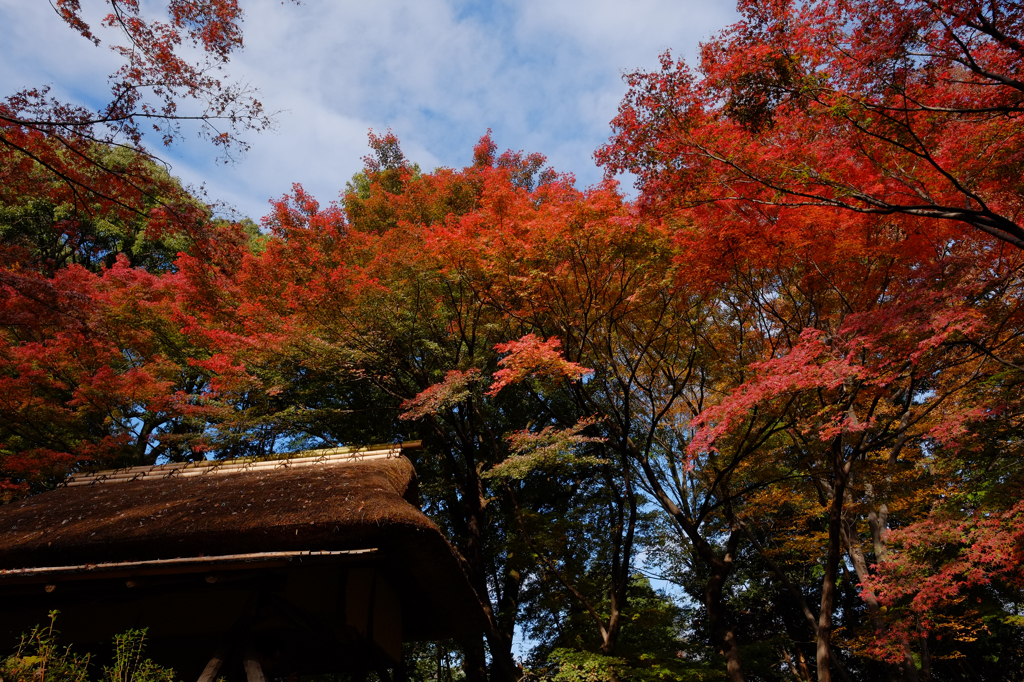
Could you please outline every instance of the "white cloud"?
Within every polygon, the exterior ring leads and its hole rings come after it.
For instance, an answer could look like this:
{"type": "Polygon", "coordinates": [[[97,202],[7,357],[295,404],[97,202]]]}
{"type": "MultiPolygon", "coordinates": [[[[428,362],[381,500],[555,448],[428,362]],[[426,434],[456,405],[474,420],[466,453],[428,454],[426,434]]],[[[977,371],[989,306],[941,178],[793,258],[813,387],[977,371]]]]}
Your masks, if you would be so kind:
{"type": "MultiPolygon", "coordinates": [[[[186,182],[206,184],[210,197],[228,201],[255,219],[266,212],[267,201],[289,191],[292,182],[300,182],[326,204],[362,166],[367,128],[395,130],[407,155],[428,169],[438,165],[461,166],[470,160],[472,144],[490,127],[499,147],[543,152],[559,171],[575,173],[582,185],[601,179],[590,155],[609,135],[608,125],[625,90],[620,73],[638,68],[656,68],[658,55],[667,47],[688,58],[695,56],[697,44],[734,19],[730,7],[687,0],[531,0],[480,2],[465,0],[382,0],[374,2],[307,0],[298,6],[276,0],[246,0],[245,48],[229,65],[231,75],[259,86],[266,108],[281,111],[276,132],[249,136],[252,150],[235,167],[215,164],[216,151],[192,137],[169,150],[158,150],[186,182]]],[[[0,0],[5,49],[0,59],[0,93],[51,81],[56,94],[71,98],[106,94],[105,76],[117,66],[107,50],[94,48],[61,24],[45,1],[0,0]]]]}

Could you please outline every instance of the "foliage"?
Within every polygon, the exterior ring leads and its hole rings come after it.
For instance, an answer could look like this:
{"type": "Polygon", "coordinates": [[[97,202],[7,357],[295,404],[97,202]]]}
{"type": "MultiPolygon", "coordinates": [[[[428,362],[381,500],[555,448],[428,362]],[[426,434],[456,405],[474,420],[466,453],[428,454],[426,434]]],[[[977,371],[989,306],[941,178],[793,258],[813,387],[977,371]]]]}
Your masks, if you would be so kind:
{"type": "MultiPolygon", "coordinates": [[[[1002,679],[1024,659],[1020,625],[1024,328],[1024,246],[1021,233],[1020,10],[1005,2],[741,2],[742,20],[705,45],[697,72],[665,55],[660,71],[628,75],[630,89],[599,158],[609,171],[634,171],[642,194],[631,203],[611,180],[581,191],[537,154],[499,151],[489,133],[474,147],[470,166],[425,172],[406,158],[394,133],[370,134],[371,153],[338,202],[323,205],[299,186],[274,204],[260,227],[219,221],[140,154],[90,143],[89,152],[141,179],[93,194],[19,152],[0,154],[6,184],[0,197],[0,472],[5,497],[47,488],[77,468],[267,453],[310,446],[422,439],[427,447],[415,457],[425,509],[454,541],[487,617],[483,636],[409,652],[410,678],[513,682],[525,675],[566,680],[681,679],[1002,679]],[[515,632],[527,631],[536,645],[523,669],[512,655],[515,632]],[[654,569],[678,591],[661,595],[637,575],[654,569]]],[[[231,13],[196,26],[237,28],[231,13]]],[[[29,130],[40,151],[55,139],[29,130]]],[[[236,46],[231,30],[209,44],[236,46]]]]}
{"type": "Polygon", "coordinates": [[[538,432],[527,430],[512,433],[508,437],[511,455],[502,462],[494,466],[486,473],[486,477],[509,477],[521,479],[533,470],[554,471],[562,468],[577,470],[583,467],[606,464],[606,460],[575,452],[584,444],[604,442],[601,438],[582,435],[582,432],[593,426],[596,422],[591,419],[583,419],[570,428],[560,430],[548,425],[538,432]]]}
{"type": "Polygon", "coordinates": [[[465,676],[461,669],[461,658],[459,648],[455,642],[447,641],[427,642],[407,643],[403,644],[403,663],[407,677],[412,682],[460,682],[465,676]]]}
{"type": "Polygon", "coordinates": [[[572,681],[577,680],[596,682],[611,680],[694,680],[715,679],[723,673],[713,661],[702,660],[708,652],[686,630],[685,613],[664,594],[654,590],[646,578],[635,574],[630,583],[630,601],[625,613],[625,621],[615,657],[601,654],[598,639],[590,632],[585,619],[579,610],[571,608],[561,621],[537,619],[531,635],[540,639],[530,662],[527,675],[545,679],[572,681]]]}
{"type": "MultiPolygon", "coordinates": [[[[58,611],[51,611],[49,625],[34,627],[30,633],[23,635],[15,653],[0,662],[0,678],[8,682],[88,682],[90,655],[78,656],[72,653],[70,645],[62,647],[56,643],[59,632],[54,628],[58,611]]],[[[173,670],[159,666],[150,659],[144,657],[146,630],[130,630],[114,638],[114,665],[104,668],[102,682],[174,682],[176,678],[173,670]]]]}
{"type": "Polygon", "coordinates": [[[47,626],[35,626],[30,633],[22,635],[21,640],[15,653],[0,661],[0,678],[10,682],[29,682],[35,680],[42,682],[87,682],[89,655],[79,657],[72,653],[69,646],[61,648],[56,642],[57,631],[55,627],[57,611],[49,613],[50,621],[47,626]]]}
{"type": "Polygon", "coordinates": [[[146,630],[130,630],[114,637],[115,652],[113,665],[104,668],[104,682],[175,682],[175,674],[173,670],[159,666],[150,659],[144,658],[146,630]]]}
{"type": "Polygon", "coordinates": [[[616,134],[598,156],[611,169],[636,172],[647,200],[667,205],[696,205],[706,200],[800,207],[833,207],[862,214],[923,216],[936,221],[959,221],[1007,243],[1024,248],[1019,218],[1022,190],[1016,169],[1021,162],[1021,9],[1012,2],[979,3],[972,0],[915,1],[883,5],[872,0],[796,2],[739,1],[742,19],[702,47],[699,75],[665,53],[660,72],[630,74],[631,90],[613,124],[616,134]]]}
{"type": "MultiPolygon", "coordinates": [[[[269,127],[273,120],[248,84],[225,82],[218,75],[236,50],[242,49],[242,8],[236,0],[189,1],[167,0],[163,19],[147,15],[150,8],[135,0],[109,0],[109,12],[100,22],[120,43],[109,45],[122,64],[110,77],[110,100],[95,109],[59,101],[50,96],[48,87],[26,88],[0,100],[0,167],[6,178],[16,179],[18,185],[33,177],[60,189],[63,201],[77,210],[108,217],[114,212],[129,221],[132,215],[145,219],[155,212],[177,232],[189,234],[193,221],[187,206],[181,204],[182,193],[152,163],[155,158],[143,146],[143,131],[150,128],[166,146],[181,136],[181,122],[190,121],[200,125],[200,134],[220,149],[226,158],[246,145],[240,134],[269,127]],[[120,151],[130,152],[127,161],[120,151]]],[[[99,33],[85,21],[79,0],[59,0],[53,5],[58,17],[74,32],[99,47],[99,33]]]]}

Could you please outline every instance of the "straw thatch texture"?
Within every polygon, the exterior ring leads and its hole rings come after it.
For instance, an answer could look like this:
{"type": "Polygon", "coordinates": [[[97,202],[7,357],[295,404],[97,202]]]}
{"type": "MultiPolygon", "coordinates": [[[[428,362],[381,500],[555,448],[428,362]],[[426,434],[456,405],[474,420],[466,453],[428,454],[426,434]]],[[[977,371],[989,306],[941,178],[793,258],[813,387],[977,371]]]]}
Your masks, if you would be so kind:
{"type": "MultiPolygon", "coordinates": [[[[453,634],[477,629],[480,610],[456,554],[433,523],[416,506],[415,470],[409,460],[400,455],[364,461],[357,459],[325,461],[299,467],[242,470],[212,476],[162,477],[61,488],[0,507],[0,591],[5,583],[3,570],[264,552],[342,550],[376,548],[386,569],[400,580],[410,620],[424,619],[442,609],[453,634]]],[[[410,635],[421,629],[411,621],[410,635]]]]}
{"type": "Polygon", "coordinates": [[[414,480],[414,468],[405,457],[367,462],[352,462],[292,470],[257,471],[206,477],[165,479],[65,488],[32,497],[0,508],[0,569],[270,551],[313,549],[349,549],[387,544],[385,535],[397,528],[437,533],[435,526],[405,498],[414,480]]]}

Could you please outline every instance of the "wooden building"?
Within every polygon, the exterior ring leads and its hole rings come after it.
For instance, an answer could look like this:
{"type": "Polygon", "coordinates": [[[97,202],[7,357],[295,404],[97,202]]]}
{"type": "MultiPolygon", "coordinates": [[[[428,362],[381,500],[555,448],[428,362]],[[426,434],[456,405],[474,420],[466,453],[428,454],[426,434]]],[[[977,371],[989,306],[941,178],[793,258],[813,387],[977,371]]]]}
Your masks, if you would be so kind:
{"type": "Polygon", "coordinates": [[[398,665],[402,642],[466,636],[482,630],[484,614],[454,550],[418,506],[415,471],[399,445],[373,448],[310,451],[282,459],[192,463],[138,468],[74,477],[64,487],[0,507],[0,646],[13,647],[18,634],[46,621],[49,610],[58,609],[62,643],[73,642],[78,649],[108,647],[113,635],[134,628],[148,628],[148,657],[177,671],[183,680],[257,680],[345,671],[378,671],[384,680],[398,665]]]}

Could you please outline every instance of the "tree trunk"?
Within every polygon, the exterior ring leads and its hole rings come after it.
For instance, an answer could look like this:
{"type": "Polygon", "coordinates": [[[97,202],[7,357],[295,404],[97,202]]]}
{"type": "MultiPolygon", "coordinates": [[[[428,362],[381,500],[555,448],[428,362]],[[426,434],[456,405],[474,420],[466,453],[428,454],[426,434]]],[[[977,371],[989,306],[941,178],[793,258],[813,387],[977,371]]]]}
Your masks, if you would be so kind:
{"type": "MultiPolygon", "coordinates": [[[[781,583],[788,591],[805,616],[816,637],[817,635],[817,620],[808,605],[800,589],[792,583],[788,576],[782,569],[768,554],[760,544],[754,534],[743,522],[739,520],[739,525],[760,555],[781,583]]],[[[833,651],[830,650],[830,661],[843,682],[851,682],[849,675],[833,651]]],[[[806,670],[806,663],[798,649],[799,658],[802,670],[806,670]]],[[[810,680],[809,672],[805,677],[810,680]]]]}
{"type": "Polygon", "coordinates": [[[502,592],[498,600],[498,611],[490,621],[491,625],[487,635],[487,642],[490,653],[490,678],[493,682],[499,680],[515,681],[522,677],[522,672],[512,655],[512,637],[515,631],[515,618],[518,611],[520,582],[518,572],[510,569],[502,582],[502,592]]]}
{"type": "Polygon", "coordinates": [[[825,571],[823,578],[821,604],[819,613],[816,643],[817,682],[831,682],[832,678],[830,665],[831,649],[832,615],[834,605],[837,577],[842,546],[842,527],[845,492],[852,460],[846,461],[843,450],[843,437],[839,435],[832,439],[829,450],[833,466],[832,498],[829,507],[828,544],[825,571]]]}
{"type": "Polygon", "coordinates": [[[810,670],[805,657],[803,653],[798,646],[797,651],[798,660],[803,677],[809,682],[811,681],[811,677],[810,670]]]}
{"type": "MultiPolygon", "coordinates": [[[[486,638],[491,659],[489,668],[491,682],[517,682],[521,676],[521,670],[512,657],[511,648],[511,633],[503,633],[499,626],[489,593],[486,568],[483,553],[483,529],[486,523],[485,508],[488,502],[480,475],[476,475],[472,478],[476,495],[467,498],[468,509],[467,518],[466,551],[470,582],[482,604],[487,618],[487,627],[484,634],[486,638]]],[[[514,620],[510,623],[514,628],[514,620]]]]}
{"type": "Polygon", "coordinates": [[[518,611],[521,588],[521,574],[516,570],[506,565],[504,577],[502,581],[502,587],[497,604],[497,611],[495,618],[496,625],[504,639],[508,640],[510,647],[514,631],[518,611]]]}
{"type": "MultiPolygon", "coordinates": [[[[843,539],[858,579],[862,583],[869,578],[867,561],[860,544],[860,538],[853,523],[848,520],[843,521],[843,539]]],[[[861,596],[866,606],[877,637],[881,637],[886,629],[877,599],[874,594],[868,591],[862,591],[861,596]]],[[[910,682],[917,682],[916,668],[914,666],[912,658],[907,658],[906,653],[902,666],[906,672],[910,682]]],[[[886,664],[887,677],[891,682],[895,682],[899,677],[896,670],[892,664],[886,664]]]]}
{"type": "Polygon", "coordinates": [[[615,527],[611,529],[613,549],[611,577],[611,585],[609,590],[610,606],[608,625],[603,634],[602,653],[608,656],[613,655],[622,622],[621,615],[628,603],[628,590],[632,567],[632,554],[637,518],[637,501],[631,474],[628,448],[623,448],[620,452],[620,463],[623,480],[623,491],[620,495],[615,484],[615,476],[609,467],[605,468],[606,483],[613,496],[613,512],[616,518],[615,527]]]}
{"type": "Polygon", "coordinates": [[[676,504],[666,491],[646,455],[627,439],[628,446],[634,459],[640,464],[646,480],[663,510],[674,519],[690,541],[699,556],[713,571],[705,590],[705,602],[715,643],[726,658],[728,679],[732,682],[743,682],[744,678],[735,634],[729,622],[721,597],[725,581],[732,569],[735,552],[739,537],[735,524],[728,539],[725,557],[719,557],[714,549],[703,537],[690,515],[676,504]]]}
{"type": "MultiPolygon", "coordinates": [[[[471,643],[467,640],[465,668],[468,675],[482,675],[481,681],[487,679],[489,668],[491,682],[518,682],[523,672],[512,657],[511,648],[515,622],[514,609],[504,613],[500,624],[492,602],[488,579],[488,562],[485,558],[483,539],[487,524],[486,509],[489,499],[480,471],[481,464],[477,444],[476,430],[472,424],[474,411],[467,409],[470,419],[468,426],[456,427],[458,437],[449,437],[435,420],[434,425],[436,433],[445,444],[445,448],[459,494],[457,508],[461,513],[457,522],[469,581],[483,607],[487,620],[484,634],[490,655],[490,667],[486,662],[483,641],[471,643]],[[454,456],[455,451],[462,454],[462,463],[454,456]],[[502,623],[509,632],[502,632],[502,623]]],[[[468,682],[478,682],[472,678],[468,682]]]]}
{"type": "Polygon", "coordinates": [[[711,574],[706,585],[704,595],[705,606],[708,612],[709,624],[715,644],[726,661],[728,679],[732,682],[743,682],[744,677],[740,660],[738,643],[722,601],[722,593],[726,580],[731,572],[739,534],[735,529],[730,534],[727,543],[725,556],[721,558],[716,555],[712,547],[705,542],[701,542],[697,553],[711,566],[711,574]]]}
{"type": "Polygon", "coordinates": [[[466,682],[488,682],[486,660],[483,642],[481,638],[475,637],[461,641],[463,653],[463,668],[466,678],[466,682]]]}
{"type": "Polygon", "coordinates": [[[921,678],[922,682],[931,682],[931,659],[930,650],[928,644],[928,634],[922,630],[920,634],[921,660],[921,678]]]}
{"type": "MultiPolygon", "coordinates": [[[[483,523],[483,508],[479,505],[478,500],[474,500],[477,504],[470,503],[472,508],[467,510],[466,519],[465,552],[470,582],[482,604],[490,622],[492,618],[489,596],[486,589],[486,576],[484,572],[481,547],[482,546],[481,535],[483,523]]],[[[488,678],[484,642],[479,638],[474,637],[463,642],[464,656],[463,667],[467,677],[467,682],[487,682],[488,678]]]]}

